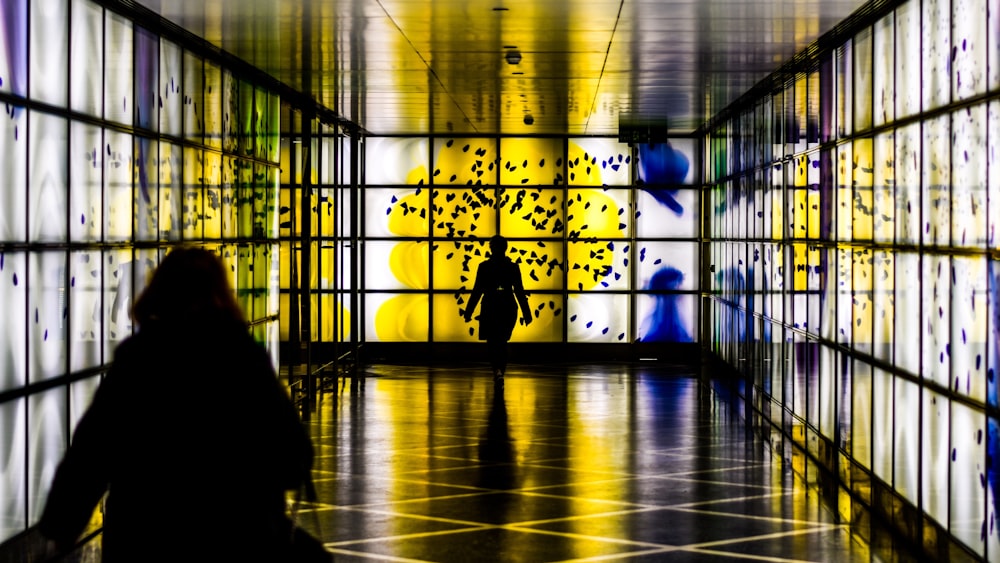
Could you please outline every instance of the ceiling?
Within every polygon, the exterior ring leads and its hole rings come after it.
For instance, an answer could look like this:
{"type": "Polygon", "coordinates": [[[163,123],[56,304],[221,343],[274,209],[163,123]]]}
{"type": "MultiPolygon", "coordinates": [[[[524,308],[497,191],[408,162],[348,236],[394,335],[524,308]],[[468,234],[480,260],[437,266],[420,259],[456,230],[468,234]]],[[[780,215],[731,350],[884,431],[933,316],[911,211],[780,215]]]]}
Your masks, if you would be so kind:
{"type": "Polygon", "coordinates": [[[690,133],[862,5],[860,0],[353,0],[138,0],[139,4],[259,68],[373,134],[412,134],[416,133],[605,135],[618,133],[619,119],[666,123],[672,135],[690,133]],[[505,59],[510,50],[521,54],[515,65],[505,59]]]}

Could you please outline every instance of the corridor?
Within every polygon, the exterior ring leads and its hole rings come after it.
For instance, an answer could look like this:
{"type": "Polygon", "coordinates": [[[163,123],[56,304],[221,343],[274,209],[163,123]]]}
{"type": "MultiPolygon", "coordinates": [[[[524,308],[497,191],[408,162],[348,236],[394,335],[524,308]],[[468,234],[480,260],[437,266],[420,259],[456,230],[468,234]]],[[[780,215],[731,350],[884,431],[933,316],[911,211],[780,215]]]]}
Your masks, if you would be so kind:
{"type": "Polygon", "coordinates": [[[319,502],[301,506],[298,522],[321,537],[339,561],[524,562],[563,561],[915,561],[874,523],[840,523],[829,502],[811,485],[816,470],[806,463],[792,471],[755,432],[749,432],[722,394],[707,391],[690,367],[615,364],[596,366],[512,366],[502,387],[495,387],[485,366],[426,367],[373,365],[363,368],[363,377],[341,380],[336,391],[325,393],[309,421],[317,452],[315,473],[319,502]]]}

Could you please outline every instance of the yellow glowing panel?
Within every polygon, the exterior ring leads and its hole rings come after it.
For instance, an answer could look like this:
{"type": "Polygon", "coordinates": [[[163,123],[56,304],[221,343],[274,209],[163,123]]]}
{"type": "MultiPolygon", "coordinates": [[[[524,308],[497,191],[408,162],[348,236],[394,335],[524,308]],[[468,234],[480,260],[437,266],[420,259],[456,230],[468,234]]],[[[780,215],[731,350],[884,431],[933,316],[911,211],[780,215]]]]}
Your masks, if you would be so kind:
{"type": "Polygon", "coordinates": [[[566,221],[569,237],[598,238],[619,238],[627,236],[629,213],[628,190],[570,189],[568,193],[568,199],[566,203],[566,221]]]}
{"type": "Polygon", "coordinates": [[[873,232],[873,187],[874,181],[873,148],[873,142],[871,138],[862,138],[855,140],[853,150],[854,159],[853,166],[854,194],[852,212],[852,220],[853,240],[872,240],[873,232]]]}
{"type": "Polygon", "coordinates": [[[466,289],[471,290],[479,263],[486,258],[486,242],[481,241],[460,241],[436,243],[431,256],[433,263],[433,288],[437,290],[453,290],[466,289]]]}
{"type": "Polygon", "coordinates": [[[485,188],[475,187],[471,188],[434,188],[432,196],[433,218],[433,236],[449,238],[477,236],[486,238],[496,234],[495,191],[493,187],[485,188]]]}
{"type": "Polygon", "coordinates": [[[497,181],[497,150],[495,138],[480,138],[478,139],[435,139],[434,146],[433,180],[436,185],[494,185],[497,181]]]}
{"type": "Polygon", "coordinates": [[[367,340],[374,341],[401,342],[426,342],[428,338],[429,314],[429,296],[425,293],[414,293],[410,294],[366,294],[366,321],[365,325],[368,329],[367,340]]]}
{"type": "Polygon", "coordinates": [[[809,255],[806,244],[798,243],[792,245],[793,257],[793,291],[804,291],[808,289],[808,274],[809,262],[808,264],[809,255]]]}
{"type": "Polygon", "coordinates": [[[319,295],[319,302],[317,306],[315,293],[313,295],[313,327],[320,327],[320,339],[324,342],[342,342],[350,339],[351,316],[349,310],[334,295],[328,294],[319,295]]]}
{"type": "Polygon", "coordinates": [[[631,149],[627,144],[618,142],[612,138],[582,138],[569,140],[569,155],[567,160],[569,185],[584,186],[620,186],[629,185],[631,180],[631,149]]]}
{"type": "Polygon", "coordinates": [[[205,216],[204,203],[202,150],[186,147],[183,151],[184,162],[182,168],[184,191],[182,205],[182,237],[187,240],[203,238],[203,217],[205,216]]]}
{"type": "Polygon", "coordinates": [[[853,250],[852,255],[853,263],[852,274],[853,310],[852,318],[854,327],[853,336],[853,341],[856,345],[861,344],[870,344],[873,332],[873,317],[874,307],[872,301],[873,284],[872,251],[867,250],[853,250]]]}
{"type": "MultiPolygon", "coordinates": [[[[540,241],[534,242],[510,241],[508,255],[519,264],[524,286],[528,291],[535,290],[558,290],[563,288],[563,270],[564,258],[562,244],[540,241]]],[[[478,265],[478,261],[474,260],[471,266],[474,273],[478,265]]]]}
{"type": "MultiPolygon", "coordinates": [[[[478,326],[478,321],[474,319],[466,324],[463,315],[469,294],[463,295],[461,301],[452,295],[435,294],[433,298],[434,318],[432,325],[432,334],[434,341],[451,342],[477,342],[478,338],[475,333],[478,326]]],[[[515,333],[524,329],[523,325],[518,325],[515,329],[515,333]]]]}
{"type": "Polygon", "coordinates": [[[524,188],[508,188],[501,191],[500,200],[500,233],[509,238],[538,238],[553,237],[562,238],[566,230],[564,214],[565,204],[562,189],[524,188]]]}
{"type": "Polygon", "coordinates": [[[618,289],[627,289],[629,282],[629,241],[601,241],[573,241],[568,243],[567,254],[568,261],[566,287],[571,290],[578,291],[618,289]]]}
{"type": "Polygon", "coordinates": [[[500,183],[506,185],[529,185],[564,184],[563,172],[564,160],[563,144],[561,139],[511,138],[503,138],[500,153],[501,158],[500,183]]]}

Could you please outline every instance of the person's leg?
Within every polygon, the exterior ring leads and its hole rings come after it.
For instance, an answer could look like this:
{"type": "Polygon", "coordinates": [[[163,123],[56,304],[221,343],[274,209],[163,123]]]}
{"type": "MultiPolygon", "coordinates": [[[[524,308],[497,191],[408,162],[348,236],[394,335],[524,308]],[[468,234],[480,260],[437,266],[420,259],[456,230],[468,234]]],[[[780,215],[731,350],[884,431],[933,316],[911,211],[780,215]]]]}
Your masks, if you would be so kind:
{"type": "Polygon", "coordinates": [[[496,379],[503,376],[506,366],[506,341],[499,339],[490,339],[488,342],[490,362],[494,377],[496,379]]]}

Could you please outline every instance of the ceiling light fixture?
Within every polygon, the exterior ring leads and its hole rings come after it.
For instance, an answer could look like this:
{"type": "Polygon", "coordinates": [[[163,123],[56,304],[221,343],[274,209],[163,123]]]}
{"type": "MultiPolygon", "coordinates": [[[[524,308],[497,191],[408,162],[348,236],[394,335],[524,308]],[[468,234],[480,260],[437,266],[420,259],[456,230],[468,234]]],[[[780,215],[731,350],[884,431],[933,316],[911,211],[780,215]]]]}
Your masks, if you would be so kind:
{"type": "Polygon", "coordinates": [[[515,49],[511,49],[506,52],[505,57],[506,62],[512,65],[516,65],[522,60],[522,56],[520,52],[515,49]]]}

